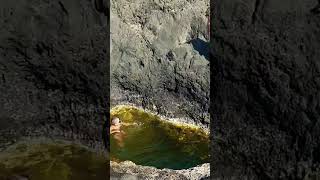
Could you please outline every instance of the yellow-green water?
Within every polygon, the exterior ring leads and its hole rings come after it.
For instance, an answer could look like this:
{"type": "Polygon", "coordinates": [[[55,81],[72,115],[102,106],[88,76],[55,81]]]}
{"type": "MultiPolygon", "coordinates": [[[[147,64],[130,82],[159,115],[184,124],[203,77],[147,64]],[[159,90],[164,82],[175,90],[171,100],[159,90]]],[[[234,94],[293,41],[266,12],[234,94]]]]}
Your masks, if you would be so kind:
{"type": "Polygon", "coordinates": [[[6,179],[10,177],[17,176],[28,177],[29,180],[99,180],[106,179],[108,175],[107,172],[107,160],[105,155],[92,152],[82,146],[71,144],[60,143],[54,142],[56,143],[45,143],[33,144],[21,143],[5,151],[0,153],[0,179],[6,179]]]}
{"type": "Polygon", "coordinates": [[[185,169],[208,162],[209,156],[209,138],[207,133],[197,128],[188,126],[169,123],[160,119],[159,117],[133,107],[125,106],[119,106],[111,110],[111,116],[119,117],[123,122],[129,125],[121,127],[124,134],[120,143],[112,134],[110,138],[111,142],[111,151],[110,156],[113,161],[120,161],[129,160],[139,165],[153,166],[158,168],[185,169]]]}

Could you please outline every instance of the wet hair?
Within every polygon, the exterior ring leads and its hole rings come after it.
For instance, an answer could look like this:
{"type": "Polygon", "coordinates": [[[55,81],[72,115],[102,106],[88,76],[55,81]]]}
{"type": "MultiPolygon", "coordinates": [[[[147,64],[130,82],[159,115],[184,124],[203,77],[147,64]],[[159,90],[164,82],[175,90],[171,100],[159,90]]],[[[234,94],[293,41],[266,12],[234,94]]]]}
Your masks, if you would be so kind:
{"type": "Polygon", "coordinates": [[[117,124],[120,123],[120,119],[117,117],[113,117],[111,123],[111,124],[115,125],[113,124],[117,124]]]}

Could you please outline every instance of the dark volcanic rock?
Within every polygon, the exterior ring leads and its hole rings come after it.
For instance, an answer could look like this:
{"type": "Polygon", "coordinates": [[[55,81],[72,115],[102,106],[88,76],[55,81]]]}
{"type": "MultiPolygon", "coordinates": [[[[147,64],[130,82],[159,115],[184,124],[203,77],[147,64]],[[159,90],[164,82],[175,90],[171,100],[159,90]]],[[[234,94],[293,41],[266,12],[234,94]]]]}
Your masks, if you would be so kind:
{"type": "Polygon", "coordinates": [[[194,123],[209,128],[209,79],[208,42],[207,21],[206,12],[209,6],[209,0],[188,1],[186,0],[166,0],[162,1],[154,0],[141,0],[137,1],[121,0],[112,1],[111,12],[111,60],[110,64],[111,70],[111,105],[130,103],[137,105],[170,118],[181,118],[194,123]]]}
{"type": "Polygon", "coordinates": [[[22,137],[33,136],[61,137],[65,139],[78,139],[91,146],[102,145],[102,127],[108,112],[108,77],[109,73],[108,62],[108,15],[108,8],[105,0],[66,0],[60,1],[16,0],[10,1],[0,0],[0,111],[0,147],[4,147],[8,143],[22,137]]]}
{"type": "Polygon", "coordinates": [[[262,179],[312,179],[319,178],[320,148],[320,90],[319,78],[320,72],[320,25],[319,2],[315,0],[280,1],[276,0],[243,0],[237,1],[226,0],[222,1],[215,1],[211,11],[213,19],[211,24],[212,62],[212,121],[212,136],[213,178],[220,179],[262,179]]]}

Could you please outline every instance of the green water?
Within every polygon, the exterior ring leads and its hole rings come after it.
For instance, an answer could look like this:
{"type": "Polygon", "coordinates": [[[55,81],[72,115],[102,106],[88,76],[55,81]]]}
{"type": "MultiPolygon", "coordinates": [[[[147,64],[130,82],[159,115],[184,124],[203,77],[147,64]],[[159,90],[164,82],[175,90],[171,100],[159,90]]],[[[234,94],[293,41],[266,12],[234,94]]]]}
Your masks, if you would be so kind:
{"type": "Polygon", "coordinates": [[[126,123],[136,123],[128,126],[121,126],[125,134],[122,138],[123,140],[119,143],[111,134],[111,151],[110,156],[113,161],[120,161],[129,160],[137,164],[142,165],[151,166],[159,168],[184,169],[192,167],[208,162],[209,156],[209,139],[207,134],[200,129],[176,125],[162,121],[158,117],[137,109],[128,107],[115,108],[111,113],[112,116],[116,116],[126,123]]]}
{"type": "Polygon", "coordinates": [[[28,145],[27,143],[23,143],[11,148],[5,152],[0,152],[0,180],[15,176],[20,176],[27,177],[31,180],[100,180],[104,179],[108,176],[106,168],[107,168],[107,161],[105,156],[90,151],[85,148],[78,145],[59,143],[45,143],[28,145]]]}

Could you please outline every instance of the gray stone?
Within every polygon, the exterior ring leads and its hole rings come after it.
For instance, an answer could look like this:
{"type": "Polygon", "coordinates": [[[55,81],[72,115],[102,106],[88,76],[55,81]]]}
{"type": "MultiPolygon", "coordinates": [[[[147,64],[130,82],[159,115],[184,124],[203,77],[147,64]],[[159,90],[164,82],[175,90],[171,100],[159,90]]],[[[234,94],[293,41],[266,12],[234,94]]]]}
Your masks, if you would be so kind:
{"type": "Polygon", "coordinates": [[[0,1],[0,127],[0,148],[4,148],[22,137],[40,137],[60,138],[72,140],[78,140],[91,147],[97,147],[104,148],[102,136],[102,128],[109,110],[106,103],[108,99],[108,78],[109,74],[107,62],[108,54],[107,15],[108,8],[104,0],[78,0],[58,1],[14,0],[12,1],[0,1]]]}
{"type": "Polygon", "coordinates": [[[317,77],[319,77],[320,38],[320,16],[315,8],[319,7],[319,0],[296,0],[292,1],[286,0],[282,1],[274,0],[225,0],[215,1],[211,9],[213,20],[211,24],[211,30],[212,76],[212,131],[212,175],[212,179],[316,179],[316,174],[320,174],[319,169],[320,164],[319,111],[319,89],[317,77]]]}
{"type": "Polygon", "coordinates": [[[172,1],[144,0],[136,1],[122,0],[112,1],[111,8],[111,39],[112,43],[111,62],[111,106],[130,103],[144,108],[169,118],[180,118],[204,127],[208,129],[209,125],[209,60],[204,51],[208,51],[207,26],[207,18],[205,14],[209,7],[209,0],[192,1],[182,0],[172,1]]]}
{"type": "Polygon", "coordinates": [[[165,179],[172,180],[198,180],[204,178],[208,178],[210,173],[210,166],[207,162],[207,164],[200,165],[196,167],[182,170],[162,169],[158,169],[153,167],[143,166],[137,165],[130,161],[125,161],[120,163],[112,162],[111,163],[111,177],[114,179],[121,179],[132,178],[132,179],[136,178],[140,180],[140,179],[153,180],[165,179]]]}

